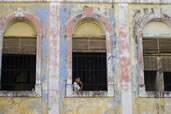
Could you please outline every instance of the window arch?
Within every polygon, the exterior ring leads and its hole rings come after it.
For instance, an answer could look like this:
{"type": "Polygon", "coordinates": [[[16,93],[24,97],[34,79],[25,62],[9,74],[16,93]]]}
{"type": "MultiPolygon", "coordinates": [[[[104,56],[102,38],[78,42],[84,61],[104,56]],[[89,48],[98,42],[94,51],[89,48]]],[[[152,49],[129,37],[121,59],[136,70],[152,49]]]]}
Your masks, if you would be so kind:
{"type": "Polygon", "coordinates": [[[107,69],[106,50],[106,40],[104,31],[100,24],[94,20],[86,19],[87,20],[82,20],[81,22],[77,24],[73,31],[72,40],[72,78],[73,82],[78,77],[80,77],[83,83],[83,87],[82,91],[107,91],[107,69]]]}
{"type": "MultiPolygon", "coordinates": [[[[160,44],[164,45],[161,47],[165,50],[167,50],[162,47],[165,46],[166,46],[164,42],[167,40],[170,42],[171,35],[170,32],[171,25],[169,21],[170,17],[169,19],[166,14],[157,15],[157,12],[154,12],[154,14],[150,14],[145,16],[140,20],[135,29],[136,29],[135,33],[137,42],[136,53],[137,51],[137,57],[138,67],[136,68],[138,72],[137,73],[139,83],[138,87],[139,91],[139,97],[171,97],[171,93],[170,90],[164,90],[164,86],[168,84],[167,83],[166,80],[164,83],[164,78],[162,75],[165,73],[163,72],[165,68],[161,68],[161,66],[165,66],[166,65],[162,65],[163,59],[157,56],[157,55],[161,55],[164,53],[158,53],[160,49],[158,48],[162,45],[160,44]],[[154,85],[152,88],[148,87],[148,85],[154,85]],[[148,48],[148,47],[150,43],[152,47],[148,48]],[[148,56],[151,52],[153,56],[148,56]],[[151,77],[146,76],[150,73],[151,77]],[[149,79],[150,77],[153,81],[153,82],[148,80],[151,80],[149,79]],[[153,53],[156,52],[153,50],[157,50],[157,53],[153,53]],[[153,63],[150,64],[149,61],[153,63]],[[158,83],[159,81],[163,83],[158,83]],[[154,44],[157,42],[157,45],[154,44]],[[152,66],[156,66],[157,67],[152,67],[152,66]],[[155,47],[155,49],[152,48],[155,47]],[[147,45],[147,49],[146,47],[147,45]]],[[[168,54],[163,54],[166,55],[168,54]]]]}
{"type": "Polygon", "coordinates": [[[170,47],[171,41],[171,30],[165,23],[157,21],[152,21],[148,23],[147,23],[144,28],[143,31],[143,47],[144,65],[144,72],[145,90],[148,91],[171,91],[171,79],[169,75],[171,75],[171,45],[170,47]]]}
{"type": "Polygon", "coordinates": [[[1,90],[16,91],[30,91],[34,89],[35,89],[36,73],[36,42],[37,36],[36,32],[31,24],[27,21],[24,21],[16,20],[9,24],[4,34],[3,41],[2,59],[1,74],[1,90]]]}
{"type": "MultiPolygon", "coordinates": [[[[36,61],[36,65],[34,65],[34,73],[31,74],[35,74],[34,78],[28,80],[33,80],[29,85],[33,84],[34,85],[26,88],[15,86],[11,89],[3,89],[4,87],[3,88],[1,83],[1,87],[0,96],[29,96],[40,97],[41,95],[41,51],[42,45],[43,27],[38,19],[31,14],[23,11],[21,15],[16,15],[16,12],[13,13],[5,17],[4,20],[0,21],[0,46],[1,46],[0,51],[0,68],[4,67],[3,66],[2,64],[3,60],[3,53],[8,53],[12,51],[14,51],[12,53],[17,55],[18,54],[30,55],[30,56],[34,55],[34,61],[36,61]],[[12,44],[13,49],[8,49],[12,47],[11,46],[5,44],[12,44]],[[17,45],[19,45],[18,47],[17,49],[17,45]],[[18,39],[16,40],[13,39],[18,39]]],[[[17,80],[18,83],[23,82],[27,79],[22,76],[27,74],[22,72],[20,76],[19,74],[17,80]]],[[[2,76],[0,76],[1,81],[2,82],[2,76]]],[[[27,62],[23,63],[26,64],[26,63],[27,62]]],[[[30,75],[29,72],[28,75],[30,75]]],[[[6,85],[8,82],[6,83],[5,81],[6,85]]]]}
{"type": "MultiPolygon", "coordinates": [[[[68,71],[67,82],[66,95],[67,97],[82,96],[114,96],[113,76],[112,63],[112,58],[111,60],[112,52],[112,29],[107,19],[104,17],[95,13],[90,16],[87,15],[83,13],[84,14],[80,14],[72,19],[67,25],[66,32],[67,40],[68,44],[67,49],[67,61],[68,71]],[[79,59],[81,60],[86,59],[85,54],[89,55],[87,56],[92,56],[91,54],[96,54],[92,55],[95,57],[96,55],[100,57],[103,58],[101,62],[103,61],[105,65],[98,65],[101,66],[105,66],[106,74],[104,73],[106,78],[106,82],[103,84],[106,85],[102,87],[98,86],[93,88],[99,88],[97,89],[89,89],[89,87],[85,87],[86,85],[90,85],[90,87],[93,87],[93,81],[87,82],[86,79],[82,78],[83,77],[87,77],[82,75],[81,79],[84,83],[85,84],[83,90],[80,92],[75,93],[73,90],[73,85],[72,85],[75,79],[73,78],[79,77],[80,72],[78,73],[75,72],[73,67],[77,66],[73,64],[77,57],[84,56],[84,57],[79,59]]],[[[99,82],[101,83],[94,83],[94,85],[99,85],[103,83],[104,82],[99,82]]],[[[89,68],[94,69],[96,68],[92,65],[90,65],[95,68],[89,68]]],[[[87,76],[89,76],[87,74],[83,74],[87,76]]],[[[93,61],[92,57],[90,60],[93,61]]],[[[95,61],[98,59],[94,58],[95,61]]],[[[97,73],[95,75],[98,77],[97,73]]],[[[83,66],[79,68],[81,69],[83,66]]],[[[77,68],[79,67],[78,65],[77,68]]],[[[94,77],[96,76],[91,76],[94,77]]]]}

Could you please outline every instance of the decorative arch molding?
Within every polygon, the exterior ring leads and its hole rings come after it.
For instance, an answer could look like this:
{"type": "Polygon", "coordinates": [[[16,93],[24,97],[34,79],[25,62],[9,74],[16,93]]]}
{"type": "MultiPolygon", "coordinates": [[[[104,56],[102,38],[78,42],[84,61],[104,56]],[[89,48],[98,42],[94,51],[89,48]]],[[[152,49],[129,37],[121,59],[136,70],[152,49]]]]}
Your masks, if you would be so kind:
{"type": "Polygon", "coordinates": [[[40,97],[41,95],[41,63],[42,47],[42,43],[43,31],[43,27],[39,19],[31,14],[31,13],[23,11],[21,8],[18,8],[16,12],[14,12],[7,16],[3,18],[4,19],[0,21],[0,68],[1,66],[2,54],[3,40],[3,36],[5,31],[9,24],[16,20],[24,20],[29,22],[32,23],[32,24],[36,31],[37,35],[37,43],[36,60],[36,79],[35,90],[29,91],[0,91],[0,96],[29,96],[40,97]]]}
{"type": "Polygon", "coordinates": [[[75,16],[70,20],[69,21],[66,26],[66,36],[68,45],[67,50],[67,69],[68,67],[67,76],[67,81],[66,96],[69,97],[74,97],[73,93],[72,84],[72,36],[74,28],[82,21],[87,20],[85,19],[90,19],[95,21],[100,24],[103,28],[105,32],[106,42],[107,62],[107,66],[108,70],[107,71],[107,75],[108,89],[107,93],[98,96],[114,96],[114,79],[112,67],[112,59],[107,59],[110,58],[112,55],[112,28],[108,21],[108,19],[101,15],[93,12],[93,8],[87,7],[85,7],[84,10],[84,12],[75,16]]]}
{"type": "Polygon", "coordinates": [[[160,8],[159,8],[157,9],[156,9],[154,13],[149,13],[151,14],[146,15],[140,20],[135,28],[135,39],[137,42],[136,50],[137,54],[136,54],[138,66],[137,69],[138,82],[139,97],[171,97],[171,92],[166,91],[161,93],[162,92],[155,92],[149,91],[145,91],[144,73],[144,69],[143,50],[142,40],[143,36],[143,29],[147,23],[154,21],[159,21],[164,23],[169,26],[170,29],[171,27],[171,17],[170,17],[163,12],[162,13],[160,8]]]}
{"type": "Polygon", "coordinates": [[[69,39],[70,37],[71,39],[73,30],[78,23],[82,21],[87,19],[91,19],[98,22],[104,29],[106,34],[109,33],[111,36],[112,34],[112,28],[107,19],[108,18],[104,18],[106,17],[100,15],[96,13],[92,13],[91,15],[87,15],[86,13],[82,13],[75,16],[75,17],[71,19],[67,25],[66,30],[66,34],[69,39]]]}
{"type": "Polygon", "coordinates": [[[72,33],[72,37],[82,37],[80,36],[89,37],[93,36],[98,37],[105,37],[105,33],[103,28],[96,20],[92,19],[85,19],[81,21],[74,27],[74,29],[72,33]]]}
{"type": "Polygon", "coordinates": [[[146,15],[139,21],[137,26],[135,28],[136,31],[135,34],[137,38],[141,38],[142,37],[142,33],[144,26],[148,23],[152,21],[158,21],[162,22],[166,24],[171,28],[171,17],[167,16],[166,14],[158,15],[154,13],[152,13],[147,15],[146,15]]]}

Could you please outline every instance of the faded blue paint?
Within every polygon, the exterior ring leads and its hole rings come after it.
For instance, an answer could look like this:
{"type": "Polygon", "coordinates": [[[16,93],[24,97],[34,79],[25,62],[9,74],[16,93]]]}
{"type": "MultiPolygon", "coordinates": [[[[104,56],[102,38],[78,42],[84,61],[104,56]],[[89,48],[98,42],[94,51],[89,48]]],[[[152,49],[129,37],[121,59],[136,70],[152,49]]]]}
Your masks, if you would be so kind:
{"type": "MultiPolygon", "coordinates": [[[[121,104],[121,98],[115,98],[115,100],[117,104],[121,104]]],[[[118,95],[119,97],[119,94],[118,95]]],[[[114,103],[115,103],[115,102],[114,101],[114,103]]]]}
{"type": "Polygon", "coordinates": [[[119,59],[119,53],[120,55],[119,46],[119,38],[117,38],[113,36],[112,41],[112,51],[113,57],[119,59]]]}
{"type": "Polygon", "coordinates": [[[60,8],[60,22],[62,25],[66,25],[68,21],[71,17],[73,15],[70,15],[72,11],[70,10],[74,9],[74,6],[72,5],[62,5],[60,8]]]}
{"type": "Polygon", "coordinates": [[[66,80],[67,78],[67,68],[65,64],[66,64],[66,61],[62,59],[60,63],[60,64],[64,64],[60,67],[60,74],[61,80],[66,80]]]}
{"type": "MultiPolygon", "coordinates": [[[[68,44],[65,31],[66,30],[66,26],[68,22],[72,19],[74,15],[81,14],[79,13],[83,11],[83,7],[78,7],[71,5],[64,5],[60,6],[60,66],[59,70],[60,78],[60,104],[62,107],[66,107],[64,105],[64,99],[66,87],[67,75],[67,46],[68,44]]],[[[114,112],[117,112],[118,104],[121,104],[120,92],[117,90],[119,89],[118,82],[119,82],[116,77],[117,75],[118,77],[119,60],[119,56],[120,52],[119,47],[119,38],[115,37],[115,31],[114,29],[116,21],[115,22],[114,12],[114,8],[106,8],[107,12],[102,12],[103,14],[101,15],[105,15],[109,22],[109,23],[112,27],[112,31],[111,35],[112,39],[112,54],[110,58],[108,59],[112,59],[113,75],[115,76],[114,80],[115,90],[115,98],[113,98],[110,102],[112,105],[114,110],[117,110],[114,112]]],[[[64,110],[60,111],[63,113],[64,110]]],[[[98,8],[100,9],[99,6],[98,8]]],[[[106,113],[108,113],[107,111],[106,113]]]]}
{"type": "Polygon", "coordinates": [[[48,92],[44,92],[43,95],[43,99],[44,101],[48,101],[48,92]]]}
{"type": "MultiPolygon", "coordinates": [[[[140,70],[140,65],[138,64],[136,64],[136,73],[135,78],[136,76],[135,81],[136,82],[132,82],[136,85],[132,86],[135,88],[133,88],[134,96],[138,96],[138,90],[139,92],[138,88],[139,89],[138,85],[139,87],[139,83],[136,83],[140,81],[139,80],[141,74],[139,73],[141,73],[140,70]]],[[[135,74],[135,70],[134,72],[131,73],[135,74]]]]}
{"type": "Polygon", "coordinates": [[[43,39],[42,42],[43,43],[42,48],[42,56],[48,56],[48,40],[43,39]]]}
{"type": "Polygon", "coordinates": [[[64,82],[61,82],[60,86],[60,90],[65,90],[66,85],[66,81],[62,81],[64,82]]]}
{"type": "MultiPolygon", "coordinates": [[[[113,104],[113,108],[116,110],[118,110],[116,108],[118,104],[121,104],[120,92],[116,90],[120,89],[119,88],[118,84],[119,82],[118,78],[117,78],[119,71],[118,73],[119,69],[118,71],[119,65],[119,57],[120,53],[119,46],[119,38],[115,37],[113,32],[112,39],[112,64],[113,70],[112,68],[113,72],[114,78],[114,83],[115,87],[114,85],[115,89],[114,87],[115,91],[115,98],[113,98],[111,102],[113,104]]],[[[114,31],[113,29],[112,31],[114,31]]],[[[116,112],[118,111],[116,111],[114,111],[116,112]]]]}
{"type": "Polygon", "coordinates": [[[41,67],[42,71],[41,69],[42,74],[45,74],[47,71],[47,61],[48,61],[47,57],[42,57],[42,63],[41,65],[42,69],[41,67]]]}
{"type": "Polygon", "coordinates": [[[46,75],[44,73],[42,76],[42,81],[45,81],[46,79],[46,75]]]}
{"type": "Polygon", "coordinates": [[[67,54],[67,43],[65,40],[61,41],[60,50],[60,59],[61,57],[60,64],[60,71],[59,69],[60,73],[61,80],[66,80],[67,76],[67,65],[66,67],[67,63],[66,59],[67,57],[66,58],[67,54]]]}
{"type": "MultiPolygon", "coordinates": [[[[60,90],[63,91],[65,91],[66,82],[67,78],[67,39],[65,38],[65,34],[66,24],[68,23],[69,19],[73,18],[71,17],[72,15],[71,16],[72,12],[72,9],[75,7],[72,5],[62,5],[60,8],[60,26],[61,24],[60,31],[60,36],[61,40],[60,41],[60,66],[59,70],[60,78],[61,82],[60,80],[60,90]]],[[[63,93],[65,92],[61,92],[63,93]]]]}
{"type": "Polygon", "coordinates": [[[38,14],[37,14],[44,23],[46,23],[46,21],[48,21],[49,12],[47,7],[42,7],[38,6],[37,9],[38,7],[38,14]]]}
{"type": "Polygon", "coordinates": [[[67,41],[65,40],[61,40],[60,45],[61,43],[60,47],[61,45],[60,52],[60,56],[65,57],[66,57],[67,53],[67,41]]]}
{"type": "MultiPolygon", "coordinates": [[[[35,14],[40,20],[43,26],[44,31],[45,29],[45,34],[47,34],[48,30],[48,26],[49,12],[49,7],[45,5],[31,5],[30,7],[29,5],[29,10],[31,10],[31,12],[35,13],[35,14]]],[[[45,38],[47,37],[43,37],[43,39],[45,38]]]]}
{"type": "Polygon", "coordinates": [[[8,7],[9,9],[13,9],[15,7],[13,5],[9,5],[8,7]]]}
{"type": "Polygon", "coordinates": [[[60,82],[60,103],[61,107],[63,107],[61,111],[62,114],[64,111],[64,99],[66,86],[67,74],[67,47],[68,43],[67,45],[67,40],[65,36],[65,33],[66,25],[68,21],[71,17],[70,18],[68,12],[72,11],[71,10],[70,8],[74,7],[72,6],[64,5],[60,7],[60,66],[59,70],[60,82]]]}
{"type": "Polygon", "coordinates": [[[41,63],[42,71],[42,75],[43,73],[41,80],[44,81],[47,79],[45,74],[47,69],[47,65],[48,59],[47,60],[48,54],[48,40],[43,39],[42,42],[42,65],[41,63]]]}
{"type": "MultiPolygon", "coordinates": [[[[119,43],[119,38],[116,37],[114,32],[112,32],[112,37],[111,35],[112,39],[112,64],[113,70],[112,68],[113,72],[114,78],[114,83],[115,87],[114,85],[115,93],[115,98],[113,98],[110,102],[112,105],[114,109],[115,111],[116,109],[115,113],[117,114],[117,108],[118,104],[121,104],[120,92],[116,90],[120,90],[119,89],[118,83],[119,81],[117,77],[119,72],[118,73],[119,63],[119,58],[120,60],[119,56],[120,58],[119,54],[120,56],[119,43]]],[[[112,31],[114,31],[115,23],[114,13],[114,9],[109,9],[109,13],[108,11],[109,16],[108,18],[109,22],[112,27],[112,31]]]]}
{"type": "Polygon", "coordinates": [[[117,108],[118,104],[121,104],[121,100],[120,93],[118,90],[119,90],[119,86],[118,85],[119,81],[117,77],[119,72],[118,73],[119,69],[118,71],[119,67],[120,52],[119,45],[119,38],[116,37],[115,34],[114,30],[116,21],[115,20],[114,12],[114,8],[109,8],[108,11],[108,18],[109,22],[112,27],[112,37],[111,35],[112,39],[112,63],[114,79],[114,83],[115,87],[114,85],[115,93],[115,98],[113,98],[110,102],[113,106],[114,110],[116,110],[115,113],[117,113],[117,108]]]}
{"type": "Polygon", "coordinates": [[[41,19],[41,22],[42,20],[44,24],[46,24],[48,20],[49,14],[49,10],[48,6],[42,5],[31,5],[30,7],[30,11],[31,9],[33,13],[34,12],[36,11],[36,15],[41,19]]]}
{"type": "Polygon", "coordinates": [[[115,24],[115,20],[114,16],[115,18],[114,13],[114,8],[110,8],[109,10],[108,8],[109,21],[110,25],[114,26],[115,24]]]}

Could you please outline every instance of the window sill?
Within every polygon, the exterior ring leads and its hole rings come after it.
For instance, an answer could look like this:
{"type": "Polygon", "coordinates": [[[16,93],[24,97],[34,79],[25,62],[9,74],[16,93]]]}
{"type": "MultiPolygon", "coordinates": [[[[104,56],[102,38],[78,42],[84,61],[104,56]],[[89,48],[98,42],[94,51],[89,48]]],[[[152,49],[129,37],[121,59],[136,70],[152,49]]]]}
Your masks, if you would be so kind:
{"type": "Polygon", "coordinates": [[[39,84],[35,85],[35,90],[31,91],[0,91],[0,96],[9,97],[41,97],[41,85],[37,85],[39,84]]]}
{"type": "Polygon", "coordinates": [[[139,97],[141,97],[144,98],[142,97],[147,98],[171,98],[171,91],[145,91],[145,86],[143,83],[140,87],[139,85],[139,97]]]}
{"type": "Polygon", "coordinates": [[[114,97],[114,89],[113,85],[109,85],[108,83],[108,91],[73,91],[73,86],[71,85],[67,85],[66,92],[66,97],[114,97]]]}

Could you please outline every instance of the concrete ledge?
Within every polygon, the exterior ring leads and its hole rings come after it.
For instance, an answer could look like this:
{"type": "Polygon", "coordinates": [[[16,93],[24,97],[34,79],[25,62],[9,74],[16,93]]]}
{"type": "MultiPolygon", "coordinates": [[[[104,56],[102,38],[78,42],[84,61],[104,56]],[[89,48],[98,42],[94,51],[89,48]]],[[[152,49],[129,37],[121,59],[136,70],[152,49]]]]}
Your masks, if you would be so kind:
{"type": "Polygon", "coordinates": [[[77,97],[75,98],[80,97],[91,97],[89,98],[96,97],[114,97],[114,85],[112,85],[108,84],[108,91],[99,91],[101,90],[97,91],[73,91],[73,85],[71,84],[67,84],[66,89],[66,97],[77,97]]]}
{"type": "Polygon", "coordinates": [[[1,96],[10,97],[41,97],[42,96],[41,89],[41,85],[37,85],[39,84],[35,85],[35,90],[29,91],[0,91],[0,98],[1,96]]]}

